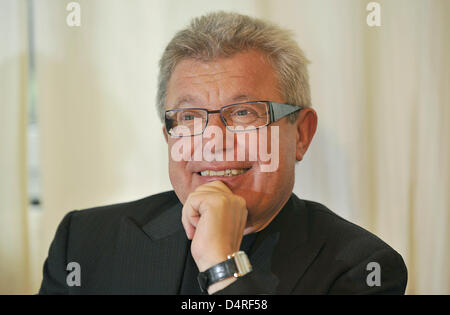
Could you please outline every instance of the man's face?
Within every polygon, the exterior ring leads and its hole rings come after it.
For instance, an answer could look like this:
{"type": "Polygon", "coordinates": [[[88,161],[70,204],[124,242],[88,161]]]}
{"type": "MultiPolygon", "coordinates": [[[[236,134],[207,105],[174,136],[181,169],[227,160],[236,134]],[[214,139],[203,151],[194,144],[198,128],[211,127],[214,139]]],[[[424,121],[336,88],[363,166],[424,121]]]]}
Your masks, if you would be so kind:
{"type": "MultiPolygon", "coordinates": [[[[268,152],[279,150],[279,166],[270,172],[263,172],[260,165],[267,165],[267,161],[262,161],[258,153],[256,161],[249,161],[249,135],[244,143],[237,140],[236,132],[230,135],[221,119],[219,114],[209,114],[208,128],[221,128],[223,133],[223,147],[214,147],[211,151],[223,150],[224,161],[196,161],[193,157],[195,144],[193,138],[190,150],[191,161],[175,161],[171,153],[173,145],[184,138],[175,138],[165,135],[168,142],[170,180],[179,199],[184,204],[189,194],[199,186],[210,181],[221,180],[236,194],[245,199],[248,211],[247,227],[253,226],[259,229],[277,213],[290,196],[294,183],[294,169],[296,160],[297,124],[289,123],[286,117],[266,127],[268,152]],[[202,176],[201,172],[208,170],[218,171],[231,169],[246,173],[234,176],[202,176]],[[233,161],[224,158],[229,150],[236,151],[241,145],[245,145],[246,160],[239,162],[235,151],[233,161]],[[271,146],[272,126],[279,126],[279,135],[274,142],[277,148],[271,146]]],[[[207,62],[184,58],[175,68],[169,81],[166,102],[166,110],[178,108],[204,108],[210,110],[217,110],[226,105],[250,101],[271,101],[285,103],[278,90],[279,84],[274,70],[262,53],[255,51],[247,51],[228,58],[222,58],[207,62]]],[[[201,146],[205,145],[211,138],[203,138],[201,146]]],[[[257,135],[259,131],[251,131],[257,135]]],[[[192,137],[205,137],[201,135],[192,137]]]]}

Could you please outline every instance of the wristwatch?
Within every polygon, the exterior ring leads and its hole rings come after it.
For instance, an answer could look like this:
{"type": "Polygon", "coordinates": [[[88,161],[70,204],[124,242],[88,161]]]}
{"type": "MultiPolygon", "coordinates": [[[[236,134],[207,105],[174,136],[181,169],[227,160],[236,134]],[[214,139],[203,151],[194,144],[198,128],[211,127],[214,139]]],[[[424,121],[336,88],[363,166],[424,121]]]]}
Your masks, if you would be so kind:
{"type": "Polygon", "coordinates": [[[197,278],[201,289],[203,293],[206,293],[209,286],[215,283],[228,278],[233,277],[238,278],[243,276],[247,274],[252,271],[252,267],[246,254],[244,251],[239,251],[227,256],[228,259],[211,267],[204,272],[200,272],[197,278]]]}

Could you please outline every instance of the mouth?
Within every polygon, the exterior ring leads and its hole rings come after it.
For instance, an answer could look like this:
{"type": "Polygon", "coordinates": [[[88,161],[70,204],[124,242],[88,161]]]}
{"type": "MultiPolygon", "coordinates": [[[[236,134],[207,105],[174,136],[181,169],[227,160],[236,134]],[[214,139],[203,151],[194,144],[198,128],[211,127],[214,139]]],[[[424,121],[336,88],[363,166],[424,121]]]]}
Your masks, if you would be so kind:
{"type": "Polygon", "coordinates": [[[250,168],[242,168],[238,169],[234,169],[216,170],[206,170],[196,173],[199,175],[203,177],[229,177],[238,176],[243,174],[247,172],[250,168]]]}

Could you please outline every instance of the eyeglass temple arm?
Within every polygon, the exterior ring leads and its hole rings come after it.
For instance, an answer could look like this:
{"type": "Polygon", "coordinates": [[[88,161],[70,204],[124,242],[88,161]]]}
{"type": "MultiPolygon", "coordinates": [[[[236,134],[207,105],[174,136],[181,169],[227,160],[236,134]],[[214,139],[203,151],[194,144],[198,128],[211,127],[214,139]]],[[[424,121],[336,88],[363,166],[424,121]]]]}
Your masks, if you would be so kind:
{"type": "Polygon", "coordinates": [[[275,122],[286,116],[304,108],[304,106],[296,105],[284,104],[272,102],[270,102],[271,119],[271,123],[275,122]]]}

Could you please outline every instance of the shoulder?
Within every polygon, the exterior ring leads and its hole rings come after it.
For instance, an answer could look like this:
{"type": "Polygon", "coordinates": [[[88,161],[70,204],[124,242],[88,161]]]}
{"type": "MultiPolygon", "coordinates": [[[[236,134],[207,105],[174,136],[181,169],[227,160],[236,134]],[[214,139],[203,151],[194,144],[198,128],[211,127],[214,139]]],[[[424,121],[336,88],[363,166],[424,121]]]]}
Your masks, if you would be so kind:
{"type": "Polygon", "coordinates": [[[75,210],[68,213],[59,225],[49,250],[48,257],[44,265],[43,278],[40,294],[53,294],[70,293],[66,283],[66,266],[68,261],[78,262],[84,269],[85,281],[95,282],[100,285],[105,281],[105,275],[109,277],[114,266],[113,259],[117,249],[117,245],[123,237],[130,237],[120,232],[129,232],[130,221],[139,227],[145,224],[179,202],[173,191],[169,191],[126,203],[115,204],[82,210],[75,210]]]}
{"type": "Polygon", "coordinates": [[[297,202],[305,204],[303,208],[307,211],[309,236],[312,239],[318,239],[323,240],[324,246],[322,250],[322,255],[331,261],[337,263],[343,268],[350,267],[358,263],[364,262],[369,260],[374,261],[385,262],[390,265],[396,266],[406,274],[406,266],[402,257],[399,253],[383,240],[373,233],[341,217],[320,203],[306,200],[301,200],[297,198],[297,202]]]}
{"type": "Polygon", "coordinates": [[[387,243],[371,232],[341,217],[322,204],[313,201],[297,199],[300,203],[304,203],[304,208],[307,212],[308,217],[310,221],[310,231],[313,235],[318,236],[320,235],[326,242],[330,246],[345,248],[349,251],[353,249],[366,249],[371,251],[381,249],[392,249],[387,243]]]}
{"type": "Polygon", "coordinates": [[[157,217],[168,208],[180,202],[173,191],[165,192],[153,195],[137,200],[129,202],[108,205],[73,211],[67,214],[63,221],[72,226],[74,225],[92,230],[96,228],[103,230],[109,226],[114,226],[124,218],[130,218],[139,225],[143,225],[153,218],[157,217]]]}
{"type": "Polygon", "coordinates": [[[320,266],[326,266],[326,273],[330,276],[328,293],[374,293],[403,294],[405,290],[407,281],[407,268],[401,255],[384,241],[374,234],[359,226],[339,216],[320,203],[304,200],[297,201],[303,203],[309,222],[308,228],[311,239],[323,239],[323,245],[318,259],[320,266]],[[366,282],[367,276],[375,262],[381,269],[381,287],[367,287],[366,282]]]}

